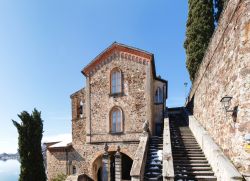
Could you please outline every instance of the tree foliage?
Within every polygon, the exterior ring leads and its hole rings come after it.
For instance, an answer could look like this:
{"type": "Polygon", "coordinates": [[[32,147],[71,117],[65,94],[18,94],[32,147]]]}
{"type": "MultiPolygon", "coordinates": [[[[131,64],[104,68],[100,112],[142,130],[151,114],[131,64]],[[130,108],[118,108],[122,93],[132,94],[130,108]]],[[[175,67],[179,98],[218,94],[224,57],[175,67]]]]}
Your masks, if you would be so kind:
{"type": "Polygon", "coordinates": [[[188,19],[186,25],[186,39],[184,43],[184,47],[186,50],[186,57],[187,55],[186,63],[187,69],[188,69],[191,81],[193,81],[196,73],[202,60],[214,30],[214,21],[213,0],[189,0],[188,2],[189,6],[188,19]]]}
{"type": "Polygon", "coordinates": [[[44,166],[41,145],[41,141],[43,133],[43,121],[41,118],[41,112],[38,112],[35,108],[31,115],[27,112],[25,111],[21,112],[18,116],[20,118],[21,122],[21,123],[15,122],[17,121],[12,120],[15,127],[16,127],[19,134],[18,141],[18,150],[20,157],[21,168],[20,169],[19,181],[46,181],[45,167],[44,166]]]}

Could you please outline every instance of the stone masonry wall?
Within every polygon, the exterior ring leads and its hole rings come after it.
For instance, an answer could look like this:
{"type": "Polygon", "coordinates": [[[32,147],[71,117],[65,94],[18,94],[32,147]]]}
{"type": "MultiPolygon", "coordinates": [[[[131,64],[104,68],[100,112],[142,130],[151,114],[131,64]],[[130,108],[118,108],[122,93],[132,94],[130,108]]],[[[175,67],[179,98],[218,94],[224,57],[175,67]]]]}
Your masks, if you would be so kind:
{"type": "Polygon", "coordinates": [[[66,152],[64,151],[60,151],[52,152],[48,150],[47,151],[47,166],[48,180],[50,180],[57,177],[58,174],[66,174],[67,170],[66,163],[66,152]]]}
{"type": "Polygon", "coordinates": [[[72,144],[75,145],[83,145],[86,141],[86,114],[85,93],[85,89],[82,89],[71,95],[72,111],[72,144]],[[82,101],[82,113],[80,116],[80,105],[82,101]]]}
{"type": "Polygon", "coordinates": [[[245,148],[244,134],[250,133],[250,0],[229,0],[228,4],[221,19],[220,20],[219,25],[211,41],[205,56],[196,77],[189,97],[189,101],[193,100],[193,114],[197,119],[209,133],[227,156],[231,159],[235,166],[243,173],[247,172],[250,173],[250,155],[245,148]],[[226,113],[220,102],[221,98],[226,95],[233,97],[230,109],[238,106],[237,118],[234,120],[230,113],[226,113]]]}
{"type": "Polygon", "coordinates": [[[96,72],[89,77],[90,89],[91,133],[91,142],[99,142],[125,140],[139,140],[139,133],[141,133],[143,124],[146,119],[146,108],[147,104],[145,91],[146,79],[146,69],[148,62],[144,61],[132,61],[133,55],[126,55],[126,56],[121,53],[115,53],[103,63],[96,72]],[[123,110],[123,134],[117,135],[110,134],[110,113],[111,109],[116,106],[119,107],[123,110]],[[114,68],[118,68],[122,71],[123,87],[123,95],[119,96],[110,96],[110,73],[114,68]]]}

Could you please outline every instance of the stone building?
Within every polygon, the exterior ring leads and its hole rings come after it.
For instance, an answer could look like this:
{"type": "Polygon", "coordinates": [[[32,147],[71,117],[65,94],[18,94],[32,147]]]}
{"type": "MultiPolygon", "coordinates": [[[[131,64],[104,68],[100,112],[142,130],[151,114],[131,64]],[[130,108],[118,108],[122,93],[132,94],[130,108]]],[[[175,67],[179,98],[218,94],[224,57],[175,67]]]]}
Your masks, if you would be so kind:
{"type": "Polygon", "coordinates": [[[167,82],[156,76],[153,54],[121,44],[114,43],[91,62],[82,71],[86,78],[86,87],[71,95],[72,103],[72,143],[63,142],[47,143],[48,147],[47,158],[49,180],[60,173],[71,175],[67,180],[86,180],[90,179],[97,180],[130,180],[135,181],[150,180],[200,180],[235,181],[250,180],[250,50],[250,0],[228,0],[198,71],[186,103],[186,107],[165,109],[165,101],[167,97],[167,82]]]}
{"type": "Polygon", "coordinates": [[[48,179],[50,180],[61,173],[69,175],[73,174],[78,175],[83,175],[94,180],[101,180],[102,175],[106,175],[112,180],[118,177],[122,180],[131,180],[130,173],[135,154],[138,147],[140,138],[143,134],[143,124],[145,130],[148,127],[150,135],[158,135],[162,134],[162,126],[165,107],[165,101],[167,97],[167,81],[156,75],[154,55],[151,53],[115,42],[101,53],[81,71],[86,78],[86,87],[74,93],[70,96],[72,103],[72,143],[48,143],[47,159],[48,179]]]}

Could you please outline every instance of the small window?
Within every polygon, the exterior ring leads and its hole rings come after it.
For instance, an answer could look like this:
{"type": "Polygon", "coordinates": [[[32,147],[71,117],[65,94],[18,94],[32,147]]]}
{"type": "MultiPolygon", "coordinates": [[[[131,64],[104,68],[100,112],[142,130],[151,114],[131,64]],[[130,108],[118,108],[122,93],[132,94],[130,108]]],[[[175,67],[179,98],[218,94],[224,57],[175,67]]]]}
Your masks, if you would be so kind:
{"type": "Polygon", "coordinates": [[[72,174],[76,174],[77,170],[76,172],[76,167],[74,165],[72,169],[72,174]]]}
{"type": "Polygon", "coordinates": [[[79,104],[78,103],[77,112],[77,117],[79,118],[83,118],[83,103],[81,100],[79,104]]]}
{"type": "Polygon", "coordinates": [[[122,132],[122,111],[118,108],[113,108],[110,115],[111,117],[111,133],[118,133],[122,132]]]}
{"type": "Polygon", "coordinates": [[[162,103],[163,101],[163,93],[161,88],[159,87],[158,87],[155,94],[155,103],[162,103]]]}
{"type": "Polygon", "coordinates": [[[113,69],[111,72],[111,92],[112,94],[121,93],[122,91],[122,77],[121,72],[120,70],[116,68],[117,69],[113,69]]]}

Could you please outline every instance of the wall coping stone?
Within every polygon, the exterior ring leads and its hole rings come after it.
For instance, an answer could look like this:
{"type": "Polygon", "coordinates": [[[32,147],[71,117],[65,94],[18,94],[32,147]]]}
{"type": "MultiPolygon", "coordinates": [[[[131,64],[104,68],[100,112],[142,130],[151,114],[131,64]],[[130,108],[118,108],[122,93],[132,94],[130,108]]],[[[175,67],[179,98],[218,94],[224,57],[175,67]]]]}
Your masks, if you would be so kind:
{"type": "Polygon", "coordinates": [[[143,180],[144,175],[144,171],[147,155],[148,142],[149,138],[149,133],[146,132],[140,137],[140,141],[134,158],[133,163],[130,174],[132,178],[132,181],[138,181],[143,180]]]}
{"type": "Polygon", "coordinates": [[[224,154],[220,148],[209,135],[207,132],[201,125],[193,115],[188,115],[189,126],[192,132],[198,143],[202,149],[212,168],[218,180],[219,181],[226,181],[224,180],[231,181],[236,181],[243,180],[242,176],[239,172],[234,166],[231,162],[224,154]]]}
{"type": "Polygon", "coordinates": [[[163,179],[166,180],[171,181],[169,180],[174,180],[174,171],[173,160],[171,144],[170,132],[169,119],[170,118],[164,118],[164,123],[163,140],[163,174],[163,179]]]}

